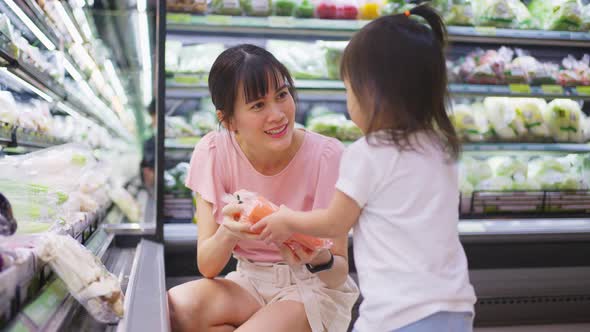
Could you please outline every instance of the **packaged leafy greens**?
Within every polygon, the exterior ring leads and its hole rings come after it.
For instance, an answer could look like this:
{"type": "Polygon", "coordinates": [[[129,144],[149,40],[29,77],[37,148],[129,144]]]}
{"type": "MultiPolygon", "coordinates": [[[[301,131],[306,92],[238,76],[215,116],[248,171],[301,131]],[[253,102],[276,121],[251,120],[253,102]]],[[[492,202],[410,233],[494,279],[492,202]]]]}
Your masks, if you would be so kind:
{"type": "Polygon", "coordinates": [[[272,0],[240,0],[240,3],[246,15],[251,16],[269,16],[272,12],[272,0]]]}
{"type": "Polygon", "coordinates": [[[273,6],[274,8],[274,15],[279,16],[293,16],[295,12],[296,2],[293,0],[274,0],[273,6]]]}
{"type": "Polygon", "coordinates": [[[530,13],[535,17],[539,18],[543,29],[549,30],[566,31],[579,31],[582,26],[582,6],[579,0],[532,0],[529,4],[530,13]]]}
{"type": "Polygon", "coordinates": [[[212,12],[216,14],[227,15],[242,15],[242,9],[240,5],[240,0],[213,0],[211,3],[212,12]]]}

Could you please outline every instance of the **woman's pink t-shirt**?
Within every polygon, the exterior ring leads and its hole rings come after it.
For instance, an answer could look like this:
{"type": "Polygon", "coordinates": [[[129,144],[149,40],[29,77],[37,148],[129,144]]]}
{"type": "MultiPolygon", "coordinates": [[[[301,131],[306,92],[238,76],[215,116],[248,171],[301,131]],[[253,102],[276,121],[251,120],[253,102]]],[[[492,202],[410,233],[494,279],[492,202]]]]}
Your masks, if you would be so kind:
{"type": "MultiPolygon", "coordinates": [[[[335,190],[335,184],[338,178],[339,163],[344,148],[338,140],[307,131],[305,131],[304,140],[298,152],[284,170],[274,176],[266,176],[256,171],[237,143],[234,136],[225,130],[208,133],[195,147],[185,185],[198,194],[206,201],[212,203],[215,220],[221,225],[223,218],[220,210],[224,205],[223,196],[242,189],[258,193],[278,205],[284,204],[291,209],[303,211],[327,207],[335,190]]],[[[253,261],[266,262],[277,262],[283,260],[275,246],[270,246],[261,241],[241,240],[234,249],[235,254],[253,261]]]]}

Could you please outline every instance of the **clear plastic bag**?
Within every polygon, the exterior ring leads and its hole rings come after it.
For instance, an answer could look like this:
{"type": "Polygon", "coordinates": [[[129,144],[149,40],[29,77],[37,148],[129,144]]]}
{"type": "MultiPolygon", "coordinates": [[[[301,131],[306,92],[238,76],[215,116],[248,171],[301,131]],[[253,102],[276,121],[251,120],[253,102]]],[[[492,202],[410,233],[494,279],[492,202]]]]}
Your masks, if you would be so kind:
{"type": "Polygon", "coordinates": [[[201,13],[205,13],[207,10],[207,0],[167,0],[166,2],[167,6],[167,10],[173,12],[184,12],[201,13]]]}
{"type": "Polygon", "coordinates": [[[271,15],[272,11],[272,7],[273,3],[272,0],[240,0],[240,3],[246,15],[251,16],[262,16],[262,17],[271,15]]]}
{"type": "Polygon", "coordinates": [[[267,40],[266,49],[270,52],[282,63],[287,67],[294,78],[301,79],[320,79],[328,77],[328,72],[326,68],[326,52],[320,43],[315,43],[279,40],[267,40]]]}
{"type": "Polygon", "coordinates": [[[532,0],[529,4],[530,13],[535,17],[539,17],[543,29],[549,30],[566,31],[579,31],[582,26],[582,6],[579,0],[532,0]]]}
{"type": "Polygon", "coordinates": [[[582,113],[580,105],[578,102],[568,99],[555,99],[549,103],[545,109],[543,116],[545,122],[548,126],[554,139],[559,142],[579,142],[583,140],[583,134],[581,128],[581,123],[582,113]]]}
{"type": "MultiPolygon", "coordinates": [[[[278,207],[264,197],[260,196],[255,193],[244,190],[236,191],[233,195],[228,195],[224,198],[224,202],[228,204],[240,204],[243,208],[243,213],[233,217],[237,221],[252,224],[256,223],[265,217],[279,210],[278,207]]],[[[318,238],[302,234],[295,234],[284,243],[294,250],[295,246],[301,246],[310,250],[326,249],[330,248],[333,244],[332,240],[318,238]]]]}
{"type": "Polygon", "coordinates": [[[340,66],[342,57],[344,50],[349,43],[345,41],[324,41],[319,44],[324,47],[325,51],[327,69],[328,79],[339,80],[340,78],[340,66]]]}
{"type": "Polygon", "coordinates": [[[522,7],[519,6],[520,2],[519,0],[472,0],[475,17],[475,23],[480,26],[489,26],[501,28],[514,28],[519,26],[519,16],[522,11],[522,7]]]}
{"type": "Polygon", "coordinates": [[[236,16],[242,15],[242,8],[239,0],[213,0],[211,3],[211,9],[214,14],[229,15],[238,15],[236,16]]]}
{"type": "Polygon", "coordinates": [[[68,235],[46,234],[39,242],[36,253],[39,258],[50,265],[53,271],[63,280],[71,294],[95,319],[103,323],[117,323],[123,316],[124,310],[123,305],[124,296],[118,279],[105,268],[101,261],[86,248],[68,235]]]}
{"type": "Polygon", "coordinates": [[[117,186],[109,189],[109,196],[111,199],[121,210],[131,222],[139,222],[142,215],[141,210],[139,205],[133,196],[126,190],[122,187],[117,186]]]}
{"type": "Polygon", "coordinates": [[[435,7],[441,14],[448,25],[467,26],[474,25],[474,17],[473,8],[471,0],[436,0],[432,2],[435,7]]]}

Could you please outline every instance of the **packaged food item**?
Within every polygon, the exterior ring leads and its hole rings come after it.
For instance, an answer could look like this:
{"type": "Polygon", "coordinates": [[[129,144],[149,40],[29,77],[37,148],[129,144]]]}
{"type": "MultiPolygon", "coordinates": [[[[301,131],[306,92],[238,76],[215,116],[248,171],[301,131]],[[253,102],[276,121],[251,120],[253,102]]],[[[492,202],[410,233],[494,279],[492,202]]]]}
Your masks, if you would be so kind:
{"type": "Polygon", "coordinates": [[[522,119],[529,133],[529,137],[542,140],[547,139],[551,137],[551,133],[548,126],[543,119],[543,114],[547,105],[546,100],[539,98],[513,98],[517,115],[522,119]]]}
{"type": "Polygon", "coordinates": [[[260,17],[269,16],[272,12],[272,0],[240,0],[240,3],[246,15],[251,16],[262,16],[260,17]]]}
{"type": "Polygon", "coordinates": [[[139,205],[133,196],[124,188],[119,186],[115,186],[109,190],[108,194],[112,201],[117,205],[130,221],[136,223],[140,221],[142,215],[141,210],[139,205]]]}
{"type": "Polygon", "coordinates": [[[489,164],[484,160],[483,161],[469,156],[463,156],[459,164],[459,172],[462,177],[475,188],[479,183],[484,181],[493,177],[493,172],[489,164]]]}
{"type": "Polygon", "coordinates": [[[295,0],[274,0],[273,3],[274,11],[274,15],[277,16],[294,16],[295,12],[296,4],[295,0]]]}
{"type": "Polygon", "coordinates": [[[358,7],[356,0],[336,0],[337,8],[336,15],[336,19],[354,20],[358,18],[357,17],[359,12],[358,7]]]}
{"type": "Polygon", "coordinates": [[[205,13],[207,10],[207,1],[203,0],[167,0],[166,2],[167,6],[167,10],[171,12],[184,12],[201,13],[205,13]]]}
{"type": "Polygon", "coordinates": [[[433,0],[433,5],[439,12],[443,17],[443,18],[448,25],[466,26],[470,26],[474,24],[474,15],[471,0],[433,0]]]}
{"type": "Polygon", "coordinates": [[[554,139],[559,142],[578,142],[582,140],[583,135],[580,127],[581,123],[582,113],[580,105],[578,102],[568,99],[555,99],[548,104],[543,114],[544,119],[549,128],[554,139]]]}
{"type": "Polygon", "coordinates": [[[325,53],[326,57],[327,73],[329,79],[338,80],[340,79],[340,66],[342,57],[344,50],[349,43],[345,41],[325,41],[320,43],[326,51],[325,53]]]}
{"type": "Polygon", "coordinates": [[[510,98],[504,97],[486,97],[484,100],[484,105],[487,118],[494,132],[500,139],[507,140],[514,140],[527,134],[527,130],[521,117],[517,116],[515,105],[510,98]]]}
{"type": "Polygon", "coordinates": [[[379,10],[382,5],[382,1],[376,0],[365,0],[360,4],[359,9],[359,18],[365,20],[371,20],[379,17],[379,10]]]}
{"type": "Polygon", "coordinates": [[[458,134],[463,140],[473,142],[482,142],[487,140],[490,135],[490,129],[489,124],[482,106],[481,104],[475,104],[471,105],[463,104],[457,104],[452,107],[452,110],[449,116],[458,134]]]}
{"type": "Polygon", "coordinates": [[[231,15],[238,16],[242,14],[242,9],[240,5],[240,0],[212,0],[211,5],[212,12],[215,14],[227,15],[231,15]]]}
{"type": "Polygon", "coordinates": [[[334,0],[322,0],[316,5],[315,10],[315,15],[317,18],[324,19],[335,19],[337,15],[337,8],[336,4],[334,0]]]}
{"type": "Polygon", "coordinates": [[[294,78],[299,79],[320,79],[328,77],[326,62],[326,51],[320,42],[313,43],[293,41],[273,40],[267,40],[266,49],[270,52],[282,63],[289,69],[294,78]]]}
{"type": "Polygon", "coordinates": [[[519,7],[520,0],[472,0],[475,17],[475,24],[481,26],[489,26],[503,28],[513,28],[518,26],[518,13],[523,9],[519,7]]]}
{"type": "MultiPolygon", "coordinates": [[[[225,199],[225,203],[236,203],[243,206],[243,213],[241,214],[233,215],[236,221],[252,224],[256,223],[265,217],[279,210],[278,207],[263,197],[254,193],[244,190],[236,191],[233,195],[228,195],[225,199]]],[[[297,246],[301,246],[312,251],[331,247],[333,243],[329,240],[296,233],[284,243],[292,249],[293,249],[297,246]]]]}
{"type": "Polygon", "coordinates": [[[541,23],[542,28],[547,30],[568,31],[579,31],[582,26],[582,6],[579,0],[532,0],[529,4],[529,8],[530,12],[534,17],[538,17],[541,23]]]}
{"type": "Polygon", "coordinates": [[[116,323],[123,317],[124,311],[123,305],[124,296],[118,279],[108,271],[99,259],[86,248],[68,235],[47,234],[40,240],[35,254],[43,261],[49,264],[54,272],[63,280],[71,294],[97,321],[104,323],[116,323]]]}
{"type": "Polygon", "coordinates": [[[590,85],[590,55],[586,54],[579,61],[571,55],[563,59],[562,63],[563,69],[559,72],[558,76],[558,80],[561,85],[565,86],[586,85],[590,85]]]}
{"type": "Polygon", "coordinates": [[[498,50],[489,50],[485,51],[481,49],[477,49],[470,53],[459,61],[459,74],[466,83],[475,84],[505,84],[505,78],[506,68],[512,59],[514,52],[508,48],[503,47],[498,50]]]}
{"type": "Polygon", "coordinates": [[[313,3],[309,0],[303,0],[296,8],[295,13],[295,17],[302,18],[312,18],[314,15],[315,7],[313,3]]]}

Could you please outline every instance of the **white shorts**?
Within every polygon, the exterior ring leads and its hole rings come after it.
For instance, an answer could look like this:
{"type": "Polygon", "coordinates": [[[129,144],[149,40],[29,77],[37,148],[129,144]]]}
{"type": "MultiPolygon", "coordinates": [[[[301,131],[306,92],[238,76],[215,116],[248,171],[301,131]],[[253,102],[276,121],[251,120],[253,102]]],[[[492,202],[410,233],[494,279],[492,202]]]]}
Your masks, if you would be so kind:
{"type": "Polygon", "coordinates": [[[283,263],[269,263],[251,262],[245,259],[237,257],[238,261],[237,270],[228,274],[225,278],[236,283],[253,295],[262,306],[280,301],[291,300],[303,303],[312,332],[342,332],[347,331],[351,320],[351,311],[359,295],[359,289],[350,276],[344,284],[336,289],[327,288],[325,284],[317,275],[310,273],[304,265],[292,267],[283,263]]]}

